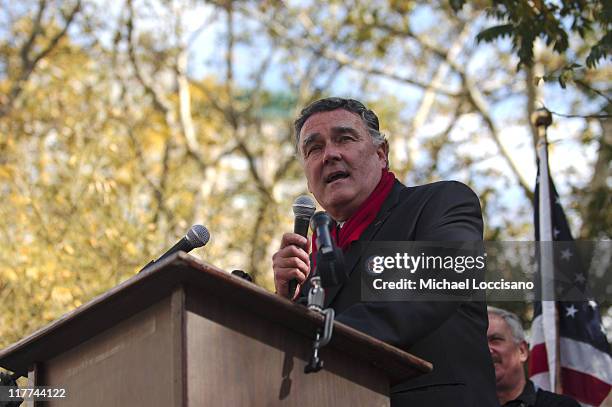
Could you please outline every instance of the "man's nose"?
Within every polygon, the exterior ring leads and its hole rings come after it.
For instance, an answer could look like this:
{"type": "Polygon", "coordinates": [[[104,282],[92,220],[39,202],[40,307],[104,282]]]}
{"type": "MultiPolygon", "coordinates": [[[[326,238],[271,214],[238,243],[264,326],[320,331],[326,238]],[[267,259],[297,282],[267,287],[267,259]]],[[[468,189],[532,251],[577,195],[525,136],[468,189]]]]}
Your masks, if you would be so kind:
{"type": "Polygon", "coordinates": [[[341,160],[342,156],[340,148],[332,143],[333,144],[328,144],[325,148],[324,155],[323,157],[324,163],[341,160]]]}

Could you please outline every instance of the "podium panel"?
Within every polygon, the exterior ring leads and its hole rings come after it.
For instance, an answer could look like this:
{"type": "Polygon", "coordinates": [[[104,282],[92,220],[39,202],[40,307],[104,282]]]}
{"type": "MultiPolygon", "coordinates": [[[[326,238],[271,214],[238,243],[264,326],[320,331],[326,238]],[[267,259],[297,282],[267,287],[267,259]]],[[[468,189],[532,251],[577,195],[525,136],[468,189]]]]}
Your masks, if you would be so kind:
{"type": "Polygon", "coordinates": [[[366,364],[355,364],[350,355],[322,349],[321,354],[325,367],[317,373],[305,374],[303,369],[310,357],[311,343],[302,336],[289,330],[279,330],[273,322],[260,317],[244,309],[233,309],[219,298],[187,295],[187,390],[189,405],[202,406],[208,405],[249,406],[255,399],[260,406],[327,406],[348,405],[356,407],[389,406],[389,382],[374,366],[366,364]]]}
{"type": "Polygon", "coordinates": [[[171,298],[168,297],[111,328],[71,349],[47,361],[38,364],[37,385],[53,386],[67,388],[68,398],[51,400],[44,405],[65,407],[94,406],[161,406],[182,405],[174,403],[181,390],[174,385],[173,376],[178,373],[173,368],[173,361],[176,356],[171,350],[174,348],[172,330],[177,328],[171,319],[171,298]]]}

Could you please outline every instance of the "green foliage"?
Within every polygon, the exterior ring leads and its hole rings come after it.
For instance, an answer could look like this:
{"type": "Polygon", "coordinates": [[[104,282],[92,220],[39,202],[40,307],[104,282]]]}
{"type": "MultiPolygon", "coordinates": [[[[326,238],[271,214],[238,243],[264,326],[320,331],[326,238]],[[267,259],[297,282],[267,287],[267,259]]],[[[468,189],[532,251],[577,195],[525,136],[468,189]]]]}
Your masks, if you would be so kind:
{"type": "Polygon", "coordinates": [[[578,70],[582,68],[580,64],[571,63],[551,72],[550,72],[543,76],[538,76],[534,77],[535,86],[539,85],[540,81],[551,82],[557,81],[560,87],[564,89],[566,88],[568,82],[573,82],[575,77],[578,70]]]}
{"type": "MultiPolygon", "coordinates": [[[[569,45],[569,37],[571,33],[577,34],[582,39],[592,44],[590,52],[586,59],[586,67],[595,68],[601,59],[605,59],[611,51],[612,39],[610,29],[612,28],[611,5],[609,0],[592,1],[582,0],[569,0],[558,2],[542,0],[538,1],[518,0],[493,0],[488,2],[486,12],[493,18],[508,22],[501,25],[494,26],[481,31],[477,36],[477,41],[490,42],[508,36],[512,38],[513,46],[519,58],[519,66],[524,65],[531,66],[533,62],[533,48],[536,38],[542,38],[546,44],[559,54],[566,52],[569,45]],[[568,29],[565,24],[570,24],[568,29]]],[[[451,0],[450,5],[457,13],[464,5],[466,0],[451,0]]]]}
{"type": "MultiPolygon", "coordinates": [[[[586,60],[586,65],[591,68],[595,68],[600,60],[604,59],[609,55],[607,54],[612,54],[612,31],[607,31],[603,37],[593,46],[586,60]]],[[[612,4],[608,6],[612,9],[612,4]]],[[[608,16],[609,20],[607,21],[612,21],[608,16]]]]}
{"type": "Polygon", "coordinates": [[[478,42],[491,42],[498,38],[502,38],[507,36],[511,36],[514,28],[512,24],[506,24],[502,25],[494,26],[481,31],[476,37],[478,42]]]}

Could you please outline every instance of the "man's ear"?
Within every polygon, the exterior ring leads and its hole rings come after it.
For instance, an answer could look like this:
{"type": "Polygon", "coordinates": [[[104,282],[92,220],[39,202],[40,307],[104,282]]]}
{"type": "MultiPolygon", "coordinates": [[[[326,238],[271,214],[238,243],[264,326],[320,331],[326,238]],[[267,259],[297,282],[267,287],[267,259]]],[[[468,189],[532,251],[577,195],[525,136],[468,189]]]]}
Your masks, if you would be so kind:
{"type": "Polygon", "coordinates": [[[377,148],[377,153],[380,159],[384,160],[386,164],[386,169],[389,169],[389,157],[388,159],[389,151],[389,145],[387,140],[385,139],[381,145],[377,148]]]}
{"type": "Polygon", "coordinates": [[[527,342],[523,340],[519,345],[520,359],[521,363],[523,363],[526,361],[527,361],[529,354],[529,348],[527,342]]]}

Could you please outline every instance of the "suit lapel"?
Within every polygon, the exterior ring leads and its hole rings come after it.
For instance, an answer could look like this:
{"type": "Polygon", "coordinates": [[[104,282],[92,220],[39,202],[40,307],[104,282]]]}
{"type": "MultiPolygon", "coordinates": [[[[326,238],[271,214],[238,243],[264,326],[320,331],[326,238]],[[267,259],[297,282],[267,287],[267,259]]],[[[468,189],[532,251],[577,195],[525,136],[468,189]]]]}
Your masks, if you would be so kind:
{"type": "Polygon", "coordinates": [[[380,230],[391,213],[393,208],[398,204],[400,193],[402,186],[398,181],[396,181],[391,192],[383,204],[376,217],[372,223],[365,229],[358,241],[361,244],[352,243],[344,254],[344,273],[345,275],[340,284],[326,289],[325,303],[325,307],[329,306],[344,285],[349,279],[361,258],[362,253],[366,251],[370,243],[375,237],[380,230]]]}

